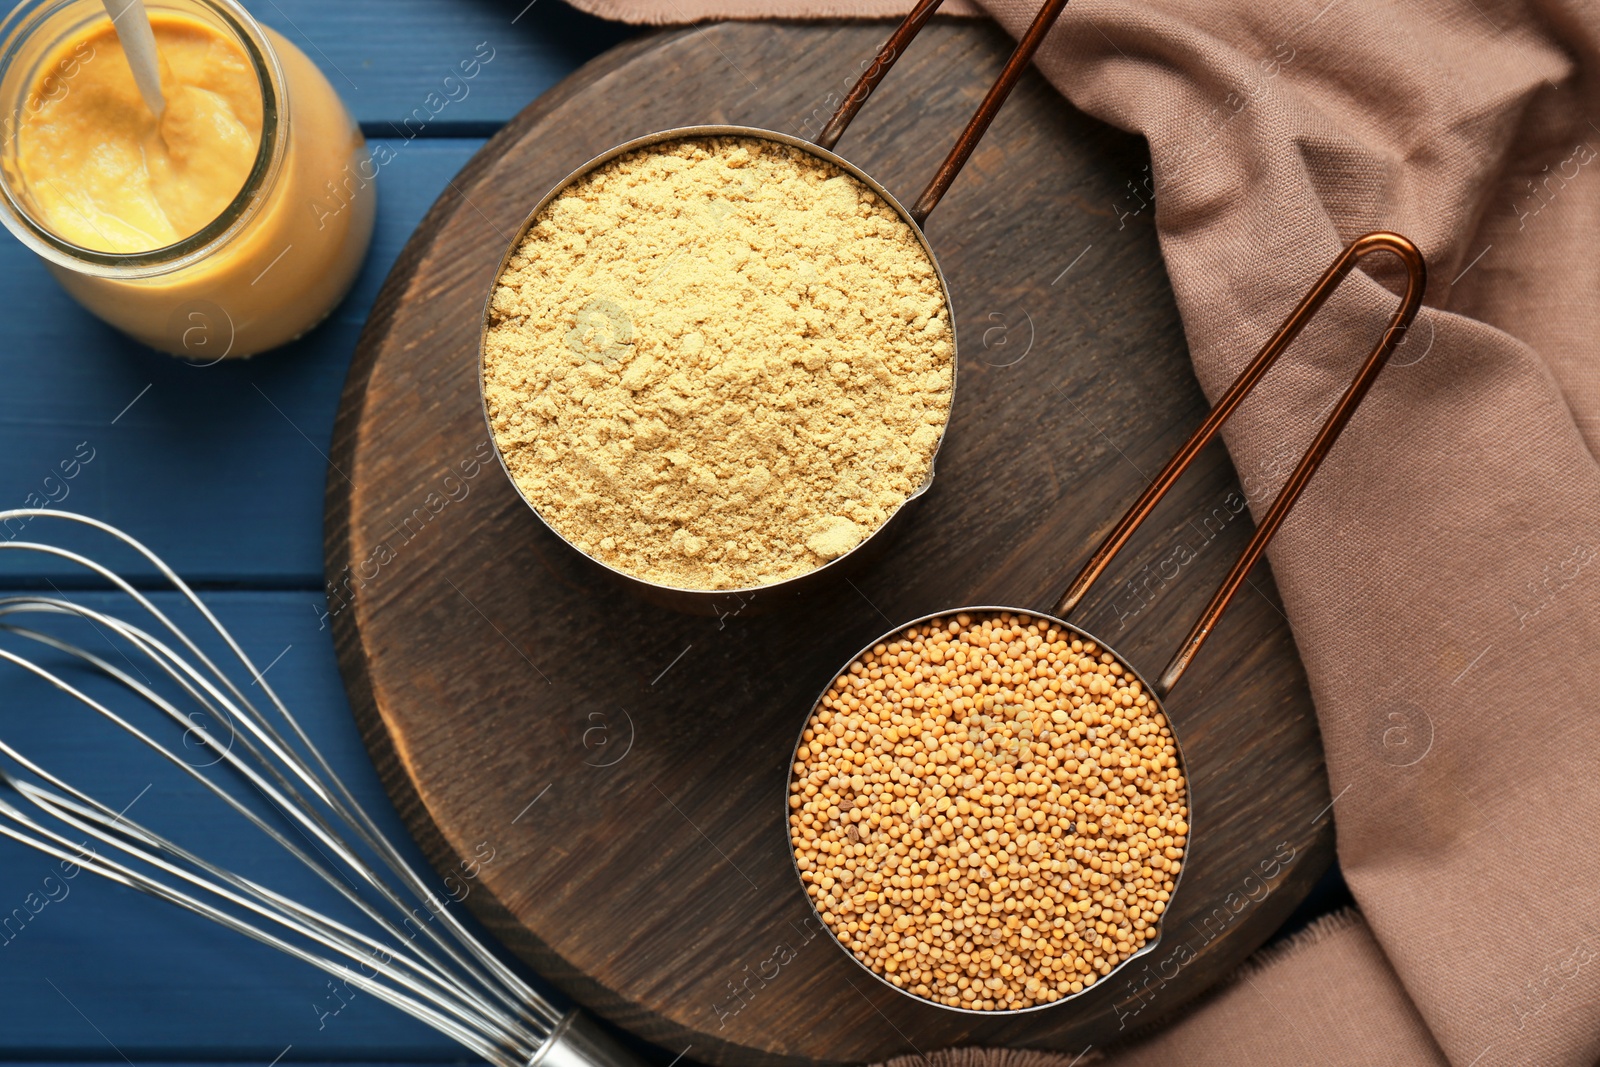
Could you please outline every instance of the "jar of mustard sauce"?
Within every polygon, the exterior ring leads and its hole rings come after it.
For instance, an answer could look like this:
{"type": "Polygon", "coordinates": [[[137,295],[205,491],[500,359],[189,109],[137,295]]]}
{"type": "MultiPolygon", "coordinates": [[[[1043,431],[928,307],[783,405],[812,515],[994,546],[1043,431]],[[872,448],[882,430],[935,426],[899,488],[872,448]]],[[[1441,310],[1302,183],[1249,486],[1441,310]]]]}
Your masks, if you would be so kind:
{"type": "Polygon", "coordinates": [[[0,26],[0,220],[49,266],[73,298],[105,321],[154,348],[202,362],[251,355],[295,339],[325,318],[350,288],[370,242],[375,206],[375,172],[363,136],[326,77],[291,42],[256,22],[235,0],[152,0],[147,4],[161,62],[164,109],[159,116],[143,101],[102,0],[26,0],[0,26]]]}

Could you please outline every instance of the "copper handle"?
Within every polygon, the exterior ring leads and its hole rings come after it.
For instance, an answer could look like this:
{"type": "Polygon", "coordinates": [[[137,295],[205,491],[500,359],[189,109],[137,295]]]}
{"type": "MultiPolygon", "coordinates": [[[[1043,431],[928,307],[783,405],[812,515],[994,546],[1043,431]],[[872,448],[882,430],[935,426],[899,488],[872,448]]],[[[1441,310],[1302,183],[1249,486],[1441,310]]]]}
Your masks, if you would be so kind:
{"type": "MultiPolygon", "coordinates": [[[[1021,38],[1006,65],[931,181],[908,212],[920,227],[953,182],[1029,64],[1035,52],[1069,0],[1046,0],[1033,22],[1021,38]]],[[[832,150],[867,98],[941,4],[943,0],[920,0],[881,48],[870,66],[852,88],[815,141],[820,147],[832,150]]]]}
{"type": "Polygon", "coordinates": [[[1280,491],[1240,557],[1155,685],[1159,696],[1165,696],[1182,675],[1374,382],[1421,306],[1426,280],[1426,264],[1415,244],[1399,234],[1378,231],[1356,239],[1339,256],[1213,408],[1206,419],[1145,490],[1094,553],[1062,598],[1056,613],[1064,618],[1078,603],[1147,516],[1353,268],[1361,258],[1385,250],[1400,259],[1408,274],[1403,298],[1386,331],[1280,491]]]}

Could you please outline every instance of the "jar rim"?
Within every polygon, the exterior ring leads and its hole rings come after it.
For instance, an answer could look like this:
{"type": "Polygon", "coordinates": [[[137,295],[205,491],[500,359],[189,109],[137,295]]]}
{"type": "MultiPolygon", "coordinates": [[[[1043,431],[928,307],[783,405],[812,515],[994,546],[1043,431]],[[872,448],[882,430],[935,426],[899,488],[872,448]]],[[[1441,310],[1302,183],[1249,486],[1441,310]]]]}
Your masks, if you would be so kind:
{"type": "MultiPolygon", "coordinates": [[[[262,125],[256,156],[239,190],[220,213],[198,231],[170,244],[136,252],[114,252],[82,247],[58,235],[31,213],[21,192],[0,172],[0,218],[14,234],[40,256],[75,273],[124,279],[152,277],[178,270],[212,254],[230,242],[258,212],[284,163],[288,104],[281,62],[261,26],[237,0],[185,0],[185,6],[204,8],[219,19],[238,44],[255,72],[262,97],[262,125]]],[[[104,8],[95,0],[23,0],[0,24],[0,82],[23,45],[44,21],[76,4],[92,5],[104,17],[104,8]]],[[[182,7],[158,2],[152,8],[182,11],[182,7]]],[[[21,122],[16,120],[13,138],[19,134],[21,122]]]]}

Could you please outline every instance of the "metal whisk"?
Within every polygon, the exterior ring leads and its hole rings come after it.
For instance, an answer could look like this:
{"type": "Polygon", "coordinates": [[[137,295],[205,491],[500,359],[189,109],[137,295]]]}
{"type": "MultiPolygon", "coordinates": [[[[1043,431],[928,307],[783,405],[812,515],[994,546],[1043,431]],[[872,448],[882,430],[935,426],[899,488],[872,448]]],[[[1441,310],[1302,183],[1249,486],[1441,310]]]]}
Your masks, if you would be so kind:
{"type": "Polygon", "coordinates": [[[173,570],[140,542],[110,525],[79,514],[39,509],[0,511],[0,526],[39,519],[90,527],[134,550],[154,567],[228,650],[220,665],[146,595],[98,561],[56,544],[0,541],[0,550],[43,554],[83,568],[122,593],[140,624],[54,595],[0,596],[0,634],[11,635],[0,659],[49,683],[186,775],[311,871],[350,906],[347,918],[334,918],[215,864],[100,802],[11,747],[0,724],[0,833],[62,861],[164,900],[308,963],[428,1024],[498,1067],[625,1067],[639,1062],[579,1012],[561,1013],[494,955],[386,839],[232,635],[173,570]],[[26,625],[31,617],[47,617],[97,629],[132,672],[55,634],[26,625]],[[104,700],[72,683],[78,669],[115,683],[116,700],[104,700]],[[65,655],[60,673],[25,653],[43,648],[65,655]],[[200,768],[183,758],[183,744],[205,745],[210,762],[200,768]],[[148,680],[134,662],[156,667],[156,681],[148,680]],[[129,708],[154,720],[154,726],[129,716],[129,708]],[[176,728],[177,744],[157,739],[176,728]]]}

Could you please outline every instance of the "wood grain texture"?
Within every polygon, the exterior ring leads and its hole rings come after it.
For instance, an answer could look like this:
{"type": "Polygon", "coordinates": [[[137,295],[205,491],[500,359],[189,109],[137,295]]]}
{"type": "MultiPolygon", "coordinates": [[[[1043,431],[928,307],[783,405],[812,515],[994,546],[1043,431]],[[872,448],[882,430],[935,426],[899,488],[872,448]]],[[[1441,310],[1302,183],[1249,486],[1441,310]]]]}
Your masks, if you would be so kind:
{"type": "MultiPolygon", "coordinates": [[[[575,165],[622,140],[668,126],[732,121],[803,134],[881,41],[883,25],[723,24],[646,37],[599,59],[524,112],[473,160],[429,213],[381,293],[354,362],[335,430],[326,527],[328,577],[351,592],[333,617],[340,662],[368,742],[403,817],[442,871],[488,842],[497,853],[468,904],[514,951],[595,1011],[658,1043],[714,1063],[851,1063],[969,1043],[1082,1051],[1147,1025],[1217,981],[1275,929],[1332,859],[1328,798],[1315,722],[1292,640],[1263,567],[1168,704],[1188,756],[1197,830],[1184,880],[1155,955],[1072,1003],[1016,1019],[949,1014],[869,983],[835,944],[805,926],[808,908],[788,860],[782,800],[787,752],[817,690],[860,644],[896,621],[971,602],[1049,607],[1086,553],[1203,414],[1147,207],[1138,198],[1148,158],[1140,141],[1078,115],[1035,74],[1026,79],[929,225],[953,294],[961,342],[960,395],[932,491],[885,559],[852,581],[750,613],[701,620],[654,609],[605,584],[539,525],[488,456],[475,373],[479,315],[505,245],[530,206],[575,165]]],[[[1248,536],[1248,518],[1224,452],[1211,448],[1075,618],[1144,669],[1160,667],[1248,536]]],[[[923,33],[839,147],[903,197],[918,191],[1003,62],[1010,43],[990,26],[939,22],[923,33]]]]}

